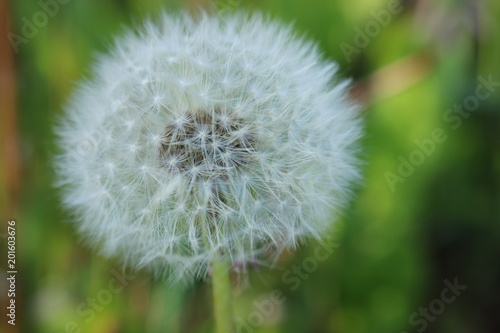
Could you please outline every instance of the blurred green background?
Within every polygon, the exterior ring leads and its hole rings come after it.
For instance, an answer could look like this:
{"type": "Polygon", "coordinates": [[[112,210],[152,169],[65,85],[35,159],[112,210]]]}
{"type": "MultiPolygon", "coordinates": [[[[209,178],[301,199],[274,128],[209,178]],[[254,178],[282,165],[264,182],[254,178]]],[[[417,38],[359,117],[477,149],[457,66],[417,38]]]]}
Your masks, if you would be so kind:
{"type": "Polygon", "coordinates": [[[500,2],[493,0],[421,0],[390,2],[383,0],[221,0],[217,3],[193,0],[59,0],[55,8],[42,5],[56,1],[1,0],[1,162],[0,166],[1,250],[1,332],[59,333],[74,332],[213,332],[210,285],[202,280],[190,288],[171,287],[153,279],[147,272],[125,272],[118,263],[103,259],[84,246],[68,222],[69,214],[61,210],[56,191],[51,186],[54,176],[50,161],[54,148],[53,125],[76,81],[86,74],[96,52],[105,52],[113,36],[148,17],[154,17],[161,11],[194,10],[199,6],[230,12],[239,8],[262,11],[287,22],[294,22],[296,30],[317,41],[327,58],[339,63],[341,76],[353,78],[353,97],[365,103],[366,134],[362,150],[364,180],[331,236],[337,245],[324,261],[317,260],[318,243],[311,242],[283,258],[274,270],[261,268],[250,273],[247,287],[240,283],[235,290],[235,308],[239,332],[326,332],[359,333],[443,332],[466,333],[500,332],[500,197],[500,2]],[[17,324],[14,328],[6,323],[6,220],[17,220],[18,271],[17,282],[17,324]],[[449,283],[468,286],[466,290],[456,290],[456,297],[446,289],[449,283]],[[26,28],[26,22],[37,23],[36,33],[26,28]],[[119,290],[108,291],[122,279],[119,290]],[[53,10],[53,16],[41,14],[53,10]]]}

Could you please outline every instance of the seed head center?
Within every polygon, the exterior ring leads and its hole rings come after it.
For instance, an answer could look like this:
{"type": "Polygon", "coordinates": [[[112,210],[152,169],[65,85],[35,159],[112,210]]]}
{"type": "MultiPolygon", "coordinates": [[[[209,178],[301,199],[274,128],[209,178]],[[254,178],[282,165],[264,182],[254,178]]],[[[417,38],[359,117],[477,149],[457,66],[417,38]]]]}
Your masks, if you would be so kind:
{"type": "Polygon", "coordinates": [[[186,174],[186,176],[206,177],[220,176],[249,163],[255,151],[255,133],[249,124],[245,123],[242,119],[216,110],[211,112],[200,110],[195,112],[189,112],[180,118],[167,125],[161,140],[160,152],[159,156],[163,167],[169,172],[186,174]],[[197,173],[192,175],[188,173],[197,173]]]}

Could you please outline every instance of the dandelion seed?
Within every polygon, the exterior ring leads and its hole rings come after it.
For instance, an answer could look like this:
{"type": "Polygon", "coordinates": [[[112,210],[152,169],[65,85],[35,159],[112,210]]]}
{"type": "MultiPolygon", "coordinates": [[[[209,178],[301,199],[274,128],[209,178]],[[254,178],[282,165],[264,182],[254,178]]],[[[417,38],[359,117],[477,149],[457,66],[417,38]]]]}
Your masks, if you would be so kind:
{"type": "Polygon", "coordinates": [[[265,262],[267,252],[279,253],[309,237],[319,237],[334,222],[334,215],[349,196],[349,187],[358,176],[354,146],[362,133],[356,115],[358,108],[348,100],[346,84],[336,79],[335,65],[322,59],[315,45],[295,36],[291,28],[255,15],[233,13],[220,25],[220,18],[203,15],[198,22],[187,15],[176,17],[164,14],[159,25],[149,23],[137,33],[130,32],[118,40],[110,54],[99,58],[91,79],[81,84],[72,96],[58,130],[62,152],[57,160],[64,202],[69,209],[76,209],[80,214],[75,222],[90,244],[100,246],[104,254],[121,258],[132,266],[147,267],[172,278],[187,281],[192,276],[204,277],[214,257],[223,255],[240,273],[265,262]],[[92,145],[89,150],[88,136],[92,133],[102,133],[92,145]]]}

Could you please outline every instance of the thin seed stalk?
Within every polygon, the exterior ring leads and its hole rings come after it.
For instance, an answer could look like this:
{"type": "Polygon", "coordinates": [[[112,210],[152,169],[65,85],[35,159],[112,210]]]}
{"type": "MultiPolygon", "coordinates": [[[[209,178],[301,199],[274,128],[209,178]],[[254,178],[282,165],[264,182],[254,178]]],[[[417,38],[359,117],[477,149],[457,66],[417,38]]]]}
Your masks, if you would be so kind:
{"type": "Polygon", "coordinates": [[[229,266],[226,260],[225,260],[220,256],[214,260],[212,264],[212,286],[214,310],[216,329],[215,333],[234,333],[234,326],[232,306],[232,292],[229,266]]]}

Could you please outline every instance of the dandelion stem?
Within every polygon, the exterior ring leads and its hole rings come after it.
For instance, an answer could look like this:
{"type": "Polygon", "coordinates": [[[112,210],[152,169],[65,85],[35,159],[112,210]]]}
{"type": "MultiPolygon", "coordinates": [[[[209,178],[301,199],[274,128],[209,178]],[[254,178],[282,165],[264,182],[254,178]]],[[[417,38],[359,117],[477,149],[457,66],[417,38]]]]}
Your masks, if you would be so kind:
{"type": "Polygon", "coordinates": [[[232,304],[232,291],[229,270],[229,266],[226,260],[225,260],[220,256],[214,260],[212,264],[212,280],[213,300],[214,310],[216,329],[216,333],[233,333],[234,331],[232,304]]]}

